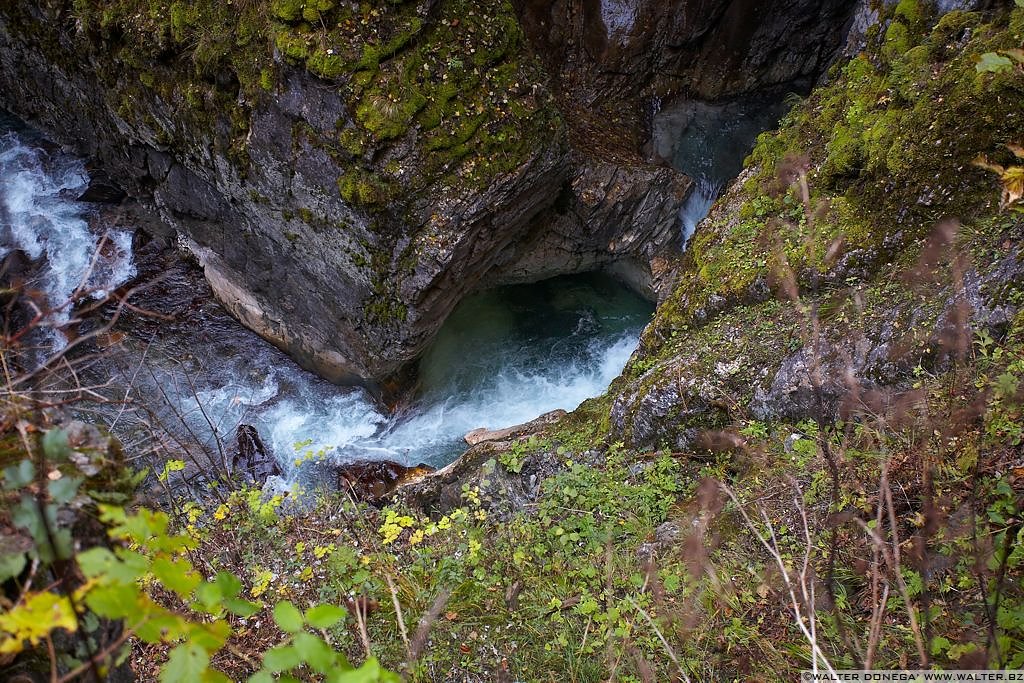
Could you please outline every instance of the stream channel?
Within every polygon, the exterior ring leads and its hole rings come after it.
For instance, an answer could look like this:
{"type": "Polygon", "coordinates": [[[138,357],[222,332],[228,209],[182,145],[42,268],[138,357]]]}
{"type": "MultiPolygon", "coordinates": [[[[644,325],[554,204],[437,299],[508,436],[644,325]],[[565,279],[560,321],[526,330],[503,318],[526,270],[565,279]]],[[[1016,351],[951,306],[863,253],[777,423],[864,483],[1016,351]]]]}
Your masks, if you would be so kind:
{"type": "MultiPolygon", "coordinates": [[[[487,290],[471,295],[459,304],[418,364],[416,395],[393,410],[386,409],[363,388],[335,386],[298,367],[286,355],[233,320],[210,294],[197,268],[166,248],[155,249],[111,208],[77,200],[90,184],[84,161],[61,150],[15,119],[0,115],[0,259],[20,261],[32,287],[52,306],[59,306],[80,286],[97,296],[158,271],[163,277],[135,303],[170,316],[168,320],[127,313],[115,331],[99,339],[106,353],[90,370],[96,381],[111,380],[105,391],[114,404],[100,404],[90,416],[122,439],[129,453],[154,453],[166,459],[191,446],[211,456],[233,448],[237,426],[252,425],[279,463],[284,476],[278,484],[309,483],[308,455],[333,464],[386,459],[404,465],[444,466],[465,450],[464,434],[479,427],[495,429],[522,423],[554,409],[572,410],[585,400],[601,394],[625,366],[654,307],[608,275],[591,273],[487,290]]],[[[655,120],[655,147],[660,155],[697,180],[679,218],[684,244],[727,182],[738,172],[756,134],[778,120],[778,107],[694,104],[663,110],[655,120]]],[[[68,343],[58,332],[46,331],[40,344],[48,353],[68,343]]],[[[50,321],[58,327],[71,313],[65,306],[50,321]]]]}

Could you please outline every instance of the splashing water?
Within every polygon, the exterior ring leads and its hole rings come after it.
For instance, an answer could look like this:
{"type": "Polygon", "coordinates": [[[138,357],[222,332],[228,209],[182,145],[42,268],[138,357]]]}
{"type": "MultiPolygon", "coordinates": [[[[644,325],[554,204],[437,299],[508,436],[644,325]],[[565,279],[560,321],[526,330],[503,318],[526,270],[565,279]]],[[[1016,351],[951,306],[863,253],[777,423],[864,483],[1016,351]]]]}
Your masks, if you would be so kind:
{"type": "Polygon", "coordinates": [[[481,293],[463,302],[453,313],[420,365],[420,376],[424,387],[421,413],[414,419],[396,426],[389,435],[392,446],[415,449],[417,441],[426,442],[432,451],[441,455],[446,439],[480,427],[499,428],[527,421],[542,413],[559,408],[571,410],[588,398],[601,394],[619,373],[634,349],[651,308],[610,278],[592,275],[581,277],[563,277],[531,285],[509,287],[481,293]]]}
{"type": "MultiPolygon", "coordinates": [[[[138,323],[95,371],[120,379],[119,397],[126,391],[141,404],[139,410],[114,409],[102,419],[127,444],[151,443],[154,424],[167,432],[157,440],[177,443],[179,453],[195,446],[230,461],[237,425],[252,424],[281,463],[289,481],[310,481],[296,460],[306,450],[323,451],[332,463],[385,459],[407,464],[445,465],[465,449],[464,434],[479,427],[496,429],[522,423],[554,409],[571,409],[604,391],[625,365],[653,308],[609,277],[596,275],[557,278],[542,283],[501,288],[471,296],[457,307],[420,363],[418,396],[394,415],[361,388],[335,386],[297,367],[287,356],[230,318],[212,298],[194,293],[207,291],[195,272],[182,265],[180,279],[163,281],[182,318],[155,328],[138,323]]],[[[74,200],[89,182],[82,162],[49,150],[42,141],[16,129],[0,135],[0,257],[18,249],[39,263],[37,281],[53,306],[65,302],[89,274],[87,285],[97,297],[134,275],[130,232],[107,230],[108,248],[92,262],[100,240],[90,223],[99,223],[97,212],[74,200]]]]}
{"type": "MultiPolygon", "coordinates": [[[[79,289],[96,299],[102,299],[113,289],[135,276],[135,269],[131,256],[132,232],[113,229],[105,230],[105,244],[101,245],[101,237],[90,226],[90,219],[96,215],[95,209],[75,200],[88,185],[89,177],[81,161],[65,154],[46,151],[33,141],[30,133],[0,129],[0,260],[15,250],[22,251],[29,260],[40,264],[32,285],[44,293],[47,304],[54,310],[48,322],[54,329],[68,321],[71,314],[70,306],[65,305],[79,289]]],[[[59,349],[67,342],[55,329],[50,341],[59,349]]]]}
{"type": "Polygon", "coordinates": [[[217,448],[215,434],[230,447],[238,424],[253,424],[281,463],[288,479],[308,481],[295,461],[306,451],[324,452],[334,464],[362,460],[391,460],[407,465],[425,464],[444,466],[465,449],[464,434],[479,427],[498,428],[523,423],[555,408],[571,409],[604,391],[626,363],[651,312],[651,306],[608,277],[595,275],[561,278],[534,285],[507,287],[478,294],[460,303],[419,365],[420,389],[414,401],[394,415],[385,410],[363,389],[338,387],[296,367],[284,354],[223,317],[198,335],[194,326],[183,326],[179,339],[165,338],[163,350],[149,348],[149,359],[162,368],[137,389],[141,394],[167,396],[158,418],[163,424],[179,423],[211,451],[217,448]],[[195,386],[181,378],[185,372],[196,379],[195,386]],[[176,358],[174,363],[160,363],[159,356],[176,358]]]}
{"type": "Polygon", "coordinates": [[[690,193],[680,211],[680,218],[682,226],[682,243],[686,245],[701,221],[707,216],[722,190],[722,185],[707,178],[700,177],[695,180],[693,188],[690,193]]]}
{"type": "Polygon", "coordinates": [[[684,247],[700,223],[706,218],[714,203],[726,187],[742,171],[744,159],[753,147],[758,134],[776,125],[786,106],[772,99],[754,98],[716,104],[693,101],[684,101],[659,111],[653,120],[653,142],[658,155],[671,161],[672,166],[694,178],[694,187],[680,211],[681,236],[684,247]]]}

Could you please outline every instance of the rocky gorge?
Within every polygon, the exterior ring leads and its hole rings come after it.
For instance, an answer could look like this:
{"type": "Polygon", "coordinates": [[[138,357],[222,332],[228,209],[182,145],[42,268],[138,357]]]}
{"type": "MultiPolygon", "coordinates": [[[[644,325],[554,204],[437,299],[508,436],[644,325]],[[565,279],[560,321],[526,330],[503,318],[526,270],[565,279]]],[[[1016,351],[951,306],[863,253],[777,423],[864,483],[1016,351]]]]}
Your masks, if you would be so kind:
{"type": "Polygon", "coordinates": [[[689,184],[684,176],[644,155],[653,100],[686,92],[703,99],[738,96],[765,88],[806,88],[827,66],[849,21],[838,5],[817,15],[799,3],[766,10],[733,6],[688,8],[672,26],[657,25],[653,44],[645,43],[650,17],[673,15],[657,2],[628,10],[642,19],[634,25],[606,27],[596,7],[517,7],[498,2],[476,8],[451,2],[389,4],[368,14],[348,3],[275,2],[230,12],[218,2],[145,6],[131,2],[13,4],[3,10],[3,105],[98,163],[178,235],[201,262],[218,297],[236,317],[306,366],[333,380],[381,381],[409,366],[461,298],[478,288],[612,266],[649,297],[665,256],[679,240],[674,221],[689,184]],[[816,26],[777,55],[778,34],[796,18],[816,26]],[[753,40],[737,34],[730,45],[719,38],[734,15],[743,15],[753,40]],[[680,72],[677,62],[687,62],[712,88],[680,72]],[[605,44],[592,63],[583,61],[600,33],[605,44]],[[744,73],[744,80],[728,84],[713,73],[744,73]],[[537,53],[554,59],[549,81],[537,53]],[[563,69],[580,83],[563,83],[563,69]]]}
{"type": "MultiPolygon", "coordinates": [[[[109,196],[140,230],[135,252],[142,278],[173,271],[152,301],[161,315],[184,316],[166,337],[127,334],[121,341],[201,377],[206,352],[237,385],[191,387],[194,404],[228,406],[223,415],[192,415],[189,428],[258,414],[292,426],[269,434],[242,423],[236,447],[258,487],[222,495],[213,474],[182,487],[192,499],[181,523],[208,564],[237,575],[252,599],[343,600],[352,619],[335,634],[351,656],[370,662],[371,652],[412,680],[541,680],[555,670],[574,680],[782,680],[803,668],[1024,667],[1024,627],[1019,619],[1024,465],[1020,455],[1024,271],[1020,174],[1024,137],[1024,11],[1019,2],[655,0],[346,3],[332,0],[14,2],[0,8],[0,104],[88,160],[127,196],[109,196]],[[506,380],[522,370],[484,362],[507,346],[537,366],[555,363],[586,377],[583,390],[564,391],[565,375],[540,373],[510,394],[506,380]],[[259,487],[306,462],[330,470],[328,490],[294,510],[290,490],[259,487]],[[308,378],[231,327],[228,314],[324,380],[308,378]],[[475,422],[490,401],[507,409],[500,425],[475,422]],[[342,447],[332,455],[298,439],[319,444],[323,426],[342,447]],[[468,433],[464,445],[434,432],[445,422],[468,433]],[[424,635],[409,637],[403,612],[421,614],[424,635]],[[651,312],[616,288],[622,284],[657,305],[651,312]]],[[[221,664],[235,676],[252,674],[254,662],[229,654],[221,664]]],[[[166,484],[202,469],[183,462],[154,476],[166,484]]],[[[171,385],[170,375],[150,374],[149,391],[171,385]]],[[[141,646],[162,657],[174,643],[141,646]]]]}

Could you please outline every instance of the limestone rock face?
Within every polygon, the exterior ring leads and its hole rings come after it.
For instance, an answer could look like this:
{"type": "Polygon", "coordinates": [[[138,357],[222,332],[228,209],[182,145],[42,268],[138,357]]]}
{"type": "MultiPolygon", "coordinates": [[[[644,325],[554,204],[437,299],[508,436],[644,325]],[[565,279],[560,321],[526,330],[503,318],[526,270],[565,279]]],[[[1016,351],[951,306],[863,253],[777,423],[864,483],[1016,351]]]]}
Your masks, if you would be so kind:
{"type": "MultiPolygon", "coordinates": [[[[327,79],[315,76],[274,49],[266,49],[265,83],[247,88],[237,83],[244,67],[222,62],[206,80],[181,69],[163,54],[150,55],[134,41],[153,40],[165,51],[185,50],[167,35],[134,36],[131,15],[101,29],[71,8],[73,4],[12,2],[0,10],[0,104],[94,159],[133,195],[147,199],[202,263],[216,294],[235,316],[306,366],[335,381],[383,378],[413,360],[461,297],[476,286],[501,251],[527,231],[533,218],[555,201],[568,169],[557,113],[548,103],[536,68],[510,58],[496,60],[517,79],[534,111],[518,111],[517,124],[530,149],[509,153],[505,165],[479,170],[464,151],[465,164],[439,150],[452,141],[411,118],[405,130],[366,131],[380,122],[358,115],[349,74],[327,79]],[[348,147],[339,142],[348,130],[348,147]]],[[[307,29],[272,23],[279,39],[307,29]]],[[[387,109],[382,86],[363,95],[387,109]]],[[[507,122],[493,115],[477,124],[497,127],[507,122]]],[[[264,47],[245,58],[262,65],[264,47]]],[[[447,20],[442,16],[418,18],[418,25],[447,20]]],[[[382,65],[374,78],[384,82],[387,72],[382,65]]]]}
{"type": "Polygon", "coordinates": [[[606,84],[596,83],[598,90],[611,87],[612,74],[625,74],[642,79],[636,85],[645,85],[643,77],[685,80],[694,95],[708,99],[776,83],[815,78],[845,30],[851,3],[837,0],[790,0],[765,4],[754,0],[585,0],[581,2],[544,2],[523,0],[523,12],[530,35],[553,50],[564,63],[592,67],[581,71],[590,76],[608,75],[606,84]]]}
{"type": "Polygon", "coordinates": [[[779,4],[741,0],[574,2],[520,2],[517,11],[501,0],[393,2],[377,8],[349,3],[249,2],[155,3],[148,13],[127,0],[10,1],[0,6],[0,104],[93,160],[117,187],[152,207],[203,265],[214,291],[232,314],[304,365],[335,381],[387,380],[411,365],[461,298],[480,287],[608,267],[652,299],[663,263],[678,241],[678,213],[689,187],[687,177],[645,157],[649,114],[642,98],[683,91],[708,98],[814,77],[828,61],[845,26],[846,3],[830,0],[792,0],[779,4]]]}
{"type": "Polygon", "coordinates": [[[1021,300],[1005,294],[1020,289],[1024,276],[1020,237],[1024,224],[1019,215],[1003,215],[995,182],[970,164],[980,149],[994,150],[1024,132],[1020,82],[980,81],[972,55],[1017,45],[1022,9],[987,13],[947,12],[949,2],[919,16],[904,3],[878,6],[876,21],[890,30],[869,32],[864,52],[850,60],[789,113],[779,131],[761,137],[747,167],[719,199],[692,238],[687,253],[675,262],[676,279],[642,336],[639,349],[605,399],[611,437],[639,449],[700,449],[700,436],[755,422],[770,424],[871,414],[896,422],[920,407],[921,373],[942,374],[970,355],[974,338],[1002,338],[1021,312],[1021,300]],[[879,108],[853,117],[847,97],[879,103],[879,108]],[[880,95],[900,83],[915,97],[896,102],[880,95]],[[911,62],[920,77],[908,83],[900,80],[911,62]],[[864,73],[876,78],[877,93],[864,91],[864,73]],[[892,49],[892,35],[907,34],[900,50],[892,49]],[[876,147],[857,146],[870,139],[880,141],[876,147]],[[847,126],[855,127],[858,133],[846,138],[847,126]],[[836,142],[855,140],[849,148],[836,142]]]}
{"type": "Polygon", "coordinates": [[[840,0],[787,0],[779,3],[750,0],[516,0],[525,31],[544,58],[565,98],[581,103],[573,124],[581,124],[581,130],[617,130],[609,135],[638,136],[643,143],[644,128],[661,100],[684,94],[691,99],[715,101],[776,86],[808,88],[832,60],[845,35],[855,3],[840,0]]]}
{"type": "Polygon", "coordinates": [[[523,432],[531,425],[537,423],[544,424],[556,421],[567,414],[565,410],[555,410],[541,416],[527,425],[517,425],[495,430],[484,428],[475,429],[465,435],[464,440],[470,446],[474,446],[480,443],[491,441],[503,441],[523,432]]]}
{"type": "Polygon", "coordinates": [[[472,445],[463,455],[449,465],[398,488],[396,495],[414,506],[433,512],[450,510],[463,503],[462,492],[467,486],[478,491],[483,507],[509,514],[534,498],[538,492],[539,482],[565,465],[554,450],[530,453],[515,472],[499,462],[503,454],[510,452],[519,442],[526,443],[529,437],[539,434],[566,415],[564,411],[554,411],[543,415],[530,422],[506,429],[485,433],[477,429],[465,437],[472,445]]]}
{"type": "Polygon", "coordinates": [[[709,346],[683,350],[656,365],[636,379],[623,383],[615,393],[610,410],[612,436],[636,447],[690,449],[704,430],[723,427],[741,415],[767,422],[813,418],[831,419],[850,410],[870,408],[879,412],[900,408],[900,401],[917,400],[907,380],[917,363],[926,363],[935,371],[949,367],[956,352],[970,346],[971,329],[988,330],[996,337],[1005,330],[1020,308],[993,296],[1009,283],[1024,281],[1024,255],[1016,244],[996,263],[980,270],[966,270],[961,292],[945,283],[931,290],[932,310],[896,299],[878,305],[868,326],[854,333],[842,324],[822,324],[817,343],[802,340],[788,330],[795,319],[791,313],[777,314],[778,329],[765,328],[763,317],[771,304],[761,306],[752,318],[729,311],[719,317],[707,335],[709,346]],[[795,350],[774,342],[774,336],[791,341],[795,350]]]}
{"type": "Polygon", "coordinates": [[[691,185],[689,177],[671,168],[639,163],[626,164],[589,160],[579,153],[572,153],[572,168],[564,199],[541,215],[530,234],[510,247],[488,278],[495,284],[511,284],[535,281],[540,278],[606,268],[648,299],[655,299],[660,270],[669,255],[680,250],[679,209],[691,185]]]}
{"type": "MultiPolygon", "coordinates": [[[[765,110],[776,108],[787,91],[807,91],[837,56],[851,22],[853,6],[840,0],[796,0],[780,3],[762,3],[743,0],[518,0],[514,2],[525,33],[548,69],[573,149],[570,178],[561,209],[547,212],[543,224],[492,276],[497,283],[522,281],[534,272],[570,272],[604,266],[647,297],[660,301],[670,288],[672,256],[678,253],[681,238],[680,207],[694,186],[684,174],[668,169],[670,156],[660,151],[653,134],[658,113],[675,102],[765,101],[765,110]]],[[[720,151],[704,148],[698,154],[713,159],[720,151]]],[[[777,118],[766,118],[769,128],[777,118]]]]}

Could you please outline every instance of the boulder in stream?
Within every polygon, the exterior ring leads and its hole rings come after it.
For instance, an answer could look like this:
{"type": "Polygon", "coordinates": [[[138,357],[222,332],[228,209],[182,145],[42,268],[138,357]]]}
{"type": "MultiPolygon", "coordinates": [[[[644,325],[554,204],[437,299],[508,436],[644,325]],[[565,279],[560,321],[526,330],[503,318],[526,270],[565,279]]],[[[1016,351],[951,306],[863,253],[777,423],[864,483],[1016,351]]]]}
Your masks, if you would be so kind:
{"type": "Polygon", "coordinates": [[[88,187],[77,197],[77,201],[90,203],[111,204],[117,204],[126,198],[127,194],[106,172],[97,169],[91,171],[88,187]]]}
{"type": "Polygon", "coordinates": [[[262,485],[269,476],[281,476],[282,472],[274,455],[265,445],[255,427],[247,424],[240,424],[236,431],[236,448],[232,461],[232,473],[257,485],[262,485]]]}
{"type": "Polygon", "coordinates": [[[490,441],[502,441],[528,431],[530,427],[539,424],[548,424],[554,422],[567,414],[565,410],[556,410],[544,414],[530,423],[517,425],[506,428],[495,430],[480,428],[467,433],[464,437],[465,442],[470,446],[474,446],[480,443],[490,441]]]}
{"type": "Polygon", "coordinates": [[[482,507],[499,514],[507,514],[534,500],[541,480],[548,477],[562,466],[560,457],[554,449],[530,452],[517,472],[499,464],[501,456],[515,448],[515,444],[545,431],[567,414],[561,409],[544,414],[530,422],[505,429],[492,431],[477,430],[467,435],[466,439],[474,438],[476,443],[452,463],[415,481],[404,482],[395,494],[409,504],[432,513],[446,512],[463,504],[462,492],[465,486],[476,489],[480,497],[482,507]]]}

